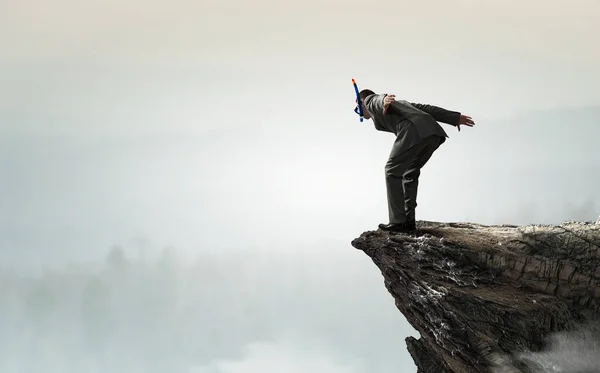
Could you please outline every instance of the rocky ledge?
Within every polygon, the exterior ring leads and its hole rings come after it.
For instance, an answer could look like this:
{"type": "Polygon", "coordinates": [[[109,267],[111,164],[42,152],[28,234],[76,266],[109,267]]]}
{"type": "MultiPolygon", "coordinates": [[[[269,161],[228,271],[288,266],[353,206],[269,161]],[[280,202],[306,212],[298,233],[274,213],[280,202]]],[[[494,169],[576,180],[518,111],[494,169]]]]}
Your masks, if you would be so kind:
{"type": "Polygon", "coordinates": [[[420,373],[489,372],[600,372],[599,341],[596,323],[600,318],[600,221],[594,222],[569,222],[553,226],[534,225],[526,226],[492,226],[464,223],[419,222],[417,233],[409,235],[370,230],[352,241],[352,246],[365,252],[381,270],[386,288],[395,299],[396,306],[420,334],[420,338],[406,337],[407,347],[420,373]],[[559,358],[559,354],[549,352],[560,341],[555,337],[561,333],[571,333],[585,331],[578,338],[588,339],[569,357],[559,358]],[[582,353],[582,346],[587,346],[591,353],[582,353]]]}

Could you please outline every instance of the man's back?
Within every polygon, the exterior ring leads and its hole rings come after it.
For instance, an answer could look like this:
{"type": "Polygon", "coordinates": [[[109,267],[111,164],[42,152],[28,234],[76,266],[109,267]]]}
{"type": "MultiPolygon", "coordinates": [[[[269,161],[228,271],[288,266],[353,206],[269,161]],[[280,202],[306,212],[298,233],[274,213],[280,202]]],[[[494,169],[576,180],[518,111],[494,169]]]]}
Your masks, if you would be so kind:
{"type": "Polygon", "coordinates": [[[443,138],[442,143],[448,135],[439,124],[438,120],[445,123],[456,125],[461,114],[430,105],[411,103],[405,100],[396,100],[389,106],[388,110],[384,114],[384,109],[383,100],[386,94],[374,94],[365,98],[364,103],[372,118],[376,129],[382,131],[394,133],[401,141],[404,147],[410,148],[429,136],[436,135],[443,138]]]}

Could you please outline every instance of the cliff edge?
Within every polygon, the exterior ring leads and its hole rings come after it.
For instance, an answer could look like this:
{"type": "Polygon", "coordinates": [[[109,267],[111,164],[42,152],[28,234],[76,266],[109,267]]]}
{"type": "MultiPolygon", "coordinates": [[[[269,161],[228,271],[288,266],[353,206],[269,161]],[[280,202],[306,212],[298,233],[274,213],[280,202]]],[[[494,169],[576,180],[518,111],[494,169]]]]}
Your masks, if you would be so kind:
{"type": "MultiPolygon", "coordinates": [[[[551,357],[533,359],[534,354],[542,354],[552,347],[552,336],[559,332],[586,330],[587,345],[600,340],[594,326],[600,319],[600,218],[598,222],[569,222],[554,226],[533,225],[527,226],[489,226],[465,223],[418,222],[418,232],[411,235],[374,231],[368,231],[352,241],[352,246],[368,255],[382,272],[385,285],[409,323],[420,333],[420,338],[406,337],[407,347],[420,373],[531,372],[566,371],[551,357]]],[[[584,355],[574,362],[577,372],[600,372],[600,362],[588,361],[584,355]]],[[[591,354],[596,360],[597,350],[591,354]]]]}

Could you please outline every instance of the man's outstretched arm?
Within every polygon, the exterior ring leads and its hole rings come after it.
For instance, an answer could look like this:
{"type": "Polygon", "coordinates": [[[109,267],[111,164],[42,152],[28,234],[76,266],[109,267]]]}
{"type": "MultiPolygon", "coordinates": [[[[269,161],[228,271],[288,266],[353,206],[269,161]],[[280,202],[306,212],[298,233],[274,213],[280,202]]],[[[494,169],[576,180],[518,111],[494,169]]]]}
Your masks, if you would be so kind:
{"type": "Polygon", "coordinates": [[[431,115],[436,121],[441,122],[455,126],[458,125],[461,114],[460,112],[453,111],[449,110],[436,106],[427,104],[415,103],[409,103],[418,109],[427,113],[431,115]]]}
{"type": "MultiPolygon", "coordinates": [[[[457,127],[458,131],[460,131],[460,125],[466,125],[471,127],[475,124],[471,117],[463,114],[459,112],[447,110],[443,108],[427,104],[413,103],[409,103],[414,107],[429,114],[437,121],[452,125],[457,127]]],[[[385,96],[383,102],[385,113],[391,107],[393,111],[395,100],[395,95],[391,94],[385,96]]]]}

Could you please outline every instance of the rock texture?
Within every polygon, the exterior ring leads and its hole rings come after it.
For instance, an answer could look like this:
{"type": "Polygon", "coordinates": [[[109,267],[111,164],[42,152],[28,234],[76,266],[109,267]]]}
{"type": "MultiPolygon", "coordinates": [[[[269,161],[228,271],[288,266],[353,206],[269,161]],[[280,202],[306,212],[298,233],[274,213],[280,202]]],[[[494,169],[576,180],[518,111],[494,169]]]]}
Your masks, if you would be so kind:
{"type": "MultiPolygon", "coordinates": [[[[354,247],[365,252],[381,270],[386,288],[396,300],[396,306],[420,334],[420,338],[406,337],[407,347],[420,373],[481,372],[535,372],[568,371],[555,361],[530,357],[552,348],[552,336],[557,333],[587,328],[588,336],[593,339],[600,335],[591,328],[600,317],[600,222],[569,222],[555,226],[488,226],[464,223],[450,223],[418,222],[418,233],[410,235],[369,230],[351,242],[354,247]]],[[[599,362],[585,361],[585,356],[578,359],[576,372],[599,372],[599,362]]]]}

